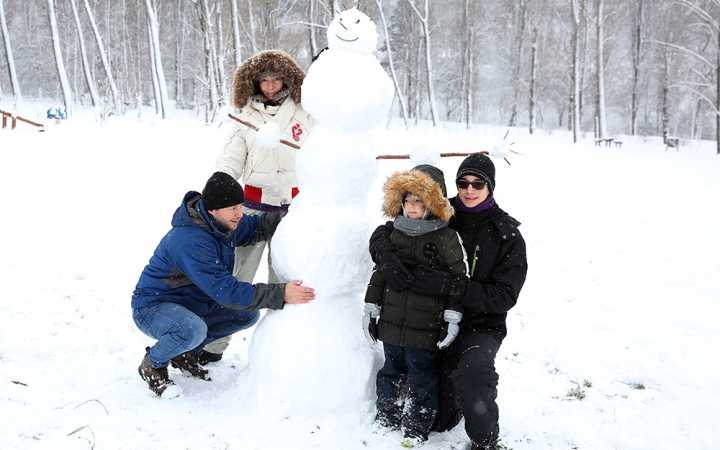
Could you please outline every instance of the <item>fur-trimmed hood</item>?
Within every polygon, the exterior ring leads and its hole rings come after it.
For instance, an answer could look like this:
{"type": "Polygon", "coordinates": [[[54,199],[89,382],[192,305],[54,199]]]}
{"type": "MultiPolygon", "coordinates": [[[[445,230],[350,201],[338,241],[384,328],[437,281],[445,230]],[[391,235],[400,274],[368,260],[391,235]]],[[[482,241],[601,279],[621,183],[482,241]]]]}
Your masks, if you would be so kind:
{"type": "Polygon", "coordinates": [[[415,194],[421,199],[431,214],[443,221],[448,222],[454,214],[454,210],[447,198],[443,195],[444,187],[444,181],[434,179],[429,172],[428,168],[433,169],[442,176],[442,172],[437,168],[430,166],[420,166],[408,172],[397,172],[390,176],[383,187],[384,193],[383,212],[387,217],[392,218],[402,214],[402,205],[404,197],[407,193],[415,194]]]}
{"type": "Polygon", "coordinates": [[[280,73],[283,77],[285,86],[291,91],[291,96],[296,103],[300,105],[301,95],[301,86],[305,76],[305,72],[289,54],[279,50],[267,50],[248,58],[236,69],[232,84],[232,103],[235,108],[242,109],[249,103],[256,92],[255,78],[263,72],[269,72],[280,73]]]}

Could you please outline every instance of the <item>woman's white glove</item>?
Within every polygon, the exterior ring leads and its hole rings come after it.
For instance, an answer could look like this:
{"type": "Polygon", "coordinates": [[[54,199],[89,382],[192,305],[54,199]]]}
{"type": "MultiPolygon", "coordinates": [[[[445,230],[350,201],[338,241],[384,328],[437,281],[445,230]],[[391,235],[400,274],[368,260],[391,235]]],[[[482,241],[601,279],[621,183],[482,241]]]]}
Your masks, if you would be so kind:
{"type": "Polygon", "coordinates": [[[364,309],[364,315],[362,321],[363,331],[367,340],[372,344],[376,344],[378,335],[377,322],[377,318],[379,315],[381,310],[379,306],[373,303],[366,303],[364,309]]]}
{"type": "Polygon", "coordinates": [[[459,333],[459,323],[462,319],[462,313],[451,310],[444,310],[444,318],[446,325],[441,332],[440,337],[440,342],[436,343],[439,349],[444,349],[452,343],[459,333]]]}

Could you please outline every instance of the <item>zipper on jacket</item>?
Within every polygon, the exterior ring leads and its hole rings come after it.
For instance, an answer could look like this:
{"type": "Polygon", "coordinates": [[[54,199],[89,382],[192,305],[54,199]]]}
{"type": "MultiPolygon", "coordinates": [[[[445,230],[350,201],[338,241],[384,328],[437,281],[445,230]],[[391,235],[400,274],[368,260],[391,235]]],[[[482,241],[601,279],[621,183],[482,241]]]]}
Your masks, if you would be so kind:
{"type": "Polygon", "coordinates": [[[407,304],[408,290],[403,291],[403,295],[401,303],[401,310],[400,331],[400,335],[399,346],[404,348],[404,338],[406,330],[406,323],[405,319],[406,315],[406,308],[407,304]]]}
{"type": "Polygon", "coordinates": [[[471,269],[470,273],[470,277],[471,277],[475,274],[474,273],[476,267],[476,263],[478,258],[477,254],[479,250],[479,245],[476,245],[475,250],[473,256],[473,260],[471,269]]]}

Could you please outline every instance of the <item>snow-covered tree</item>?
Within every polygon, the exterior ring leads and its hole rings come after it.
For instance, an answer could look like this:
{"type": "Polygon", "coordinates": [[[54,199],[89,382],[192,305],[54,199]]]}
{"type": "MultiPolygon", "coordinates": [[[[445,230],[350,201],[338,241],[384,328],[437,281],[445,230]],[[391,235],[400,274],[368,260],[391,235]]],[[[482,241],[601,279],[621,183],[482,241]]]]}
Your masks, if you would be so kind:
{"type": "Polygon", "coordinates": [[[96,85],[88,59],[81,23],[78,12],[77,5],[75,0],[70,0],[75,21],[80,47],[82,64],[88,88],[93,106],[97,107],[101,106],[101,102],[96,85]]]}
{"type": "Polygon", "coordinates": [[[433,71],[431,45],[430,27],[429,23],[430,9],[429,0],[424,0],[424,7],[422,13],[417,7],[414,0],[406,0],[417,16],[422,28],[422,35],[425,51],[426,76],[430,111],[434,127],[440,123],[433,79],[433,71]]]}
{"type": "Polygon", "coordinates": [[[71,112],[72,108],[72,94],[67,75],[61,50],[61,47],[55,10],[54,0],[48,0],[48,15],[50,26],[56,67],[62,90],[64,108],[71,112]]]}
{"type": "Polygon", "coordinates": [[[115,109],[121,111],[122,109],[117,86],[114,78],[112,72],[103,40],[99,30],[95,21],[94,15],[90,7],[88,0],[83,0],[85,10],[87,14],[95,37],[103,67],[109,86],[113,104],[115,109]]]}
{"type": "Polygon", "coordinates": [[[150,43],[152,50],[151,54],[152,58],[151,62],[153,65],[156,81],[158,85],[158,95],[156,95],[156,101],[159,105],[160,112],[163,118],[167,118],[167,109],[169,105],[167,90],[167,86],[162,65],[160,47],[159,26],[154,6],[152,5],[151,0],[145,0],[145,3],[148,20],[150,43]]]}
{"type": "Polygon", "coordinates": [[[2,28],[2,32],[4,37],[5,50],[11,83],[13,91],[15,109],[18,109],[19,104],[22,102],[22,96],[20,86],[15,67],[15,65],[9,33],[6,21],[3,4],[3,0],[0,0],[0,24],[2,28]]]}

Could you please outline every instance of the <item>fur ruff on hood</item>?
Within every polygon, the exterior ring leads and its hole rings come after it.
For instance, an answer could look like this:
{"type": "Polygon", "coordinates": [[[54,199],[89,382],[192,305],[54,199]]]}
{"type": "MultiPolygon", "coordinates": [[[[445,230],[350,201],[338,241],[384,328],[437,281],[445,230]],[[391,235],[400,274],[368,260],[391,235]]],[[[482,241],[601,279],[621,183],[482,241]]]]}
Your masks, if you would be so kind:
{"type": "Polygon", "coordinates": [[[443,221],[448,222],[455,212],[447,198],[443,196],[441,186],[426,173],[414,170],[407,172],[397,172],[390,176],[384,185],[383,189],[385,194],[383,205],[383,212],[387,217],[392,218],[402,214],[402,205],[404,197],[408,192],[417,195],[423,202],[431,214],[443,221]]]}
{"type": "Polygon", "coordinates": [[[296,104],[300,104],[301,96],[301,86],[305,76],[305,72],[289,54],[279,50],[267,50],[248,58],[236,69],[232,84],[232,103],[235,108],[242,109],[249,103],[256,92],[255,78],[263,72],[271,72],[281,74],[287,88],[291,91],[291,95],[296,104]]]}

